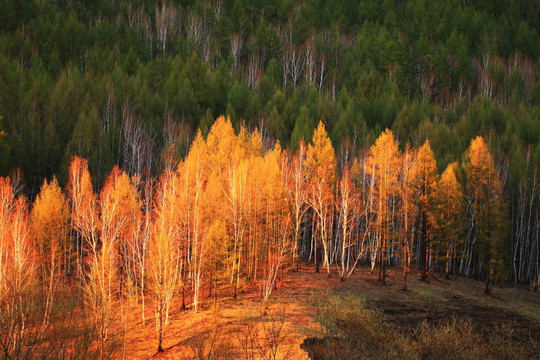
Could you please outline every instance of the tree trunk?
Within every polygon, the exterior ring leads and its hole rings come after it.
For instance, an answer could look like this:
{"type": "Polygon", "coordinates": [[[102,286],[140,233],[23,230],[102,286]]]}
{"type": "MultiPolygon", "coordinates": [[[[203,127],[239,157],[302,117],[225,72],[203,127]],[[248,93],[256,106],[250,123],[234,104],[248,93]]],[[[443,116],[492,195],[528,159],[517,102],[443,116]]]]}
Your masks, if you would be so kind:
{"type": "Polygon", "coordinates": [[[427,279],[427,258],[426,253],[427,255],[426,233],[426,229],[425,227],[427,222],[424,214],[421,215],[422,221],[421,219],[422,225],[420,243],[420,250],[419,265],[421,273],[421,280],[424,280],[423,281],[427,279]]]}
{"type": "Polygon", "coordinates": [[[404,252],[403,271],[403,283],[402,290],[405,291],[407,290],[407,283],[408,265],[407,261],[408,257],[408,252],[406,248],[405,248],[404,252]]]}

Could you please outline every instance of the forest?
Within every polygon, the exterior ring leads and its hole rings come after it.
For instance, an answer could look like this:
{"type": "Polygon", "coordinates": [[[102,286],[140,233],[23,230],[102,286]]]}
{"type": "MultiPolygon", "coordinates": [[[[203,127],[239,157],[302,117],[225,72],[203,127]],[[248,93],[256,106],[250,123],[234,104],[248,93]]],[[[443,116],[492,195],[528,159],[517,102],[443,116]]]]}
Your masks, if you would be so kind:
{"type": "Polygon", "coordinates": [[[285,272],[312,264],[315,270],[345,282],[361,267],[368,267],[377,281],[384,285],[390,270],[405,291],[412,279],[463,277],[482,281],[485,294],[491,293],[495,284],[509,284],[537,292],[540,275],[540,66],[540,3],[532,0],[492,1],[380,1],[107,0],[5,0],[0,3],[0,339],[0,352],[7,358],[40,353],[42,358],[76,357],[108,357],[115,346],[118,307],[123,314],[135,302],[143,325],[153,323],[158,352],[163,351],[172,308],[197,310],[226,295],[236,299],[247,286],[255,286],[262,303],[269,302],[285,272]],[[70,332],[84,341],[65,342],[70,332]]]}

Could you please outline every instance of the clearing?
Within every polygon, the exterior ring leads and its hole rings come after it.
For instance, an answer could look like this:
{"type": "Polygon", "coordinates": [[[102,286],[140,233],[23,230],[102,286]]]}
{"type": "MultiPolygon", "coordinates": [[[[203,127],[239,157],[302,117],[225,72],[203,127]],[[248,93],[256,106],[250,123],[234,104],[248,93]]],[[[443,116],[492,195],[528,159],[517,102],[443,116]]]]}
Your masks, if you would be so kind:
{"type": "MultiPolygon", "coordinates": [[[[526,349],[526,356],[540,356],[540,296],[529,291],[506,287],[495,286],[491,296],[483,295],[484,283],[459,277],[446,280],[443,275],[423,282],[409,275],[408,291],[401,291],[401,271],[396,268],[388,270],[387,285],[380,285],[368,268],[362,267],[343,282],[335,272],[329,278],[324,268],[316,274],[312,265],[301,264],[299,271],[286,271],[267,304],[262,303],[258,285],[244,285],[237,299],[232,299],[232,291],[227,288],[222,289],[217,303],[206,298],[207,292],[205,287],[203,306],[197,314],[189,310],[181,311],[178,303],[174,302],[170,312],[170,324],[167,328],[164,343],[164,353],[157,354],[151,300],[147,300],[147,323],[143,326],[139,305],[125,312],[123,330],[119,327],[114,328],[113,335],[120,345],[115,349],[114,358],[145,359],[202,359],[212,357],[216,359],[270,358],[307,359],[337,359],[345,356],[319,349],[322,341],[332,335],[334,344],[342,344],[342,339],[333,335],[319,324],[320,305],[318,298],[331,296],[359,298],[399,334],[415,334],[424,322],[435,327],[457,320],[471,325],[474,332],[484,336],[504,330],[505,341],[513,342],[526,349]]],[[[363,336],[359,329],[355,336],[363,336]]]]}

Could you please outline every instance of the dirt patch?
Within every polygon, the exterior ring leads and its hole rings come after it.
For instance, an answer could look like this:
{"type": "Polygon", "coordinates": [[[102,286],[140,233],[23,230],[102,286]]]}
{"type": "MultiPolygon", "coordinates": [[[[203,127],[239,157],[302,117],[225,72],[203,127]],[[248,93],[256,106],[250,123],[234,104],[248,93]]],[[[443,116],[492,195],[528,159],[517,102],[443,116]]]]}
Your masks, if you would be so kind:
{"type": "Polygon", "coordinates": [[[540,324],[529,318],[504,309],[474,304],[464,298],[455,295],[451,297],[451,305],[447,307],[419,305],[409,303],[405,301],[379,300],[375,302],[375,306],[382,311],[387,316],[389,321],[403,331],[407,331],[416,328],[425,321],[431,325],[438,325],[452,320],[453,319],[466,321],[470,321],[475,328],[483,333],[488,333],[504,326],[510,326],[513,331],[513,338],[518,339],[534,340],[537,344],[540,340],[540,324]]]}
{"type": "MultiPolygon", "coordinates": [[[[418,341],[419,347],[426,346],[431,350],[425,339],[415,338],[422,335],[421,329],[424,325],[441,329],[429,335],[442,336],[428,341],[435,341],[435,346],[445,348],[444,326],[465,326],[469,324],[478,341],[482,342],[482,349],[489,352],[489,358],[540,358],[540,299],[538,295],[508,287],[497,286],[492,296],[483,295],[483,282],[456,277],[451,280],[435,278],[428,281],[410,280],[408,291],[400,291],[401,286],[400,275],[390,270],[387,285],[377,282],[375,276],[365,269],[361,269],[346,282],[325,281],[325,287],[332,294],[352,294],[366,300],[366,306],[383,314],[384,322],[404,336],[405,341],[418,341]],[[508,346],[512,349],[524,349],[514,356],[510,350],[506,353],[498,353],[500,347],[489,348],[498,342],[503,347],[508,346]]],[[[306,337],[301,346],[311,359],[363,358],[359,353],[342,355],[348,353],[346,346],[358,346],[354,338],[367,336],[355,333],[338,322],[334,324],[347,339],[333,336],[306,337]]],[[[451,335],[453,341],[461,334],[457,331],[451,335]]],[[[393,349],[399,353],[401,344],[396,343],[393,349]]],[[[473,349],[469,355],[475,358],[473,349]]],[[[360,351],[366,346],[362,343],[360,351]]]]}

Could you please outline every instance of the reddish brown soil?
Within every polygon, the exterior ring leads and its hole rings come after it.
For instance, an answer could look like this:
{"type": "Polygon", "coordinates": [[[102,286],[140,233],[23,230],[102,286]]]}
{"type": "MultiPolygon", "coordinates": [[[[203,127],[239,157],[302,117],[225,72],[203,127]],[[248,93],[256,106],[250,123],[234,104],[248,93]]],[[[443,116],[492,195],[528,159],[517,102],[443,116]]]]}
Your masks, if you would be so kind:
{"type": "MultiPolygon", "coordinates": [[[[117,350],[116,356],[133,359],[159,358],[164,359],[196,359],[200,353],[207,352],[211,348],[222,353],[214,353],[217,358],[242,358],[242,342],[250,328],[255,328],[261,343],[265,341],[265,331],[278,321],[282,326],[278,358],[307,359],[307,353],[300,347],[306,338],[316,339],[321,329],[315,320],[316,310],[313,300],[322,289],[334,293],[353,293],[366,298],[369,306],[381,310],[389,322],[404,331],[415,328],[424,321],[435,324],[452,318],[468,320],[479,329],[489,330],[503,323],[511,323],[516,330],[515,336],[540,340],[540,295],[507,287],[495,287],[491,296],[483,295],[484,283],[457,277],[450,280],[439,278],[422,282],[409,275],[408,291],[401,291],[401,274],[397,271],[390,270],[386,286],[376,282],[376,274],[370,274],[369,269],[363,267],[345,281],[341,281],[337,273],[332,270],[330,278],[324,268],[317,274],[312,266],[302,265],[298,271],[286,271],[267,305],[261,302],[258,284],[243,285],[236,300],[232,298],[232,291],[229,287],[221,289],[219,298],[214,311],[213,300],[205,298],[202,308],[198,313],[180,310],[180,303],[173,304],[164,344],[165,353],[157,354],[151,299],[147,300],[147,323],[143,326],[139,306],[133,306],[125,317],[125,332],[117,325],[113,333],[121,340],[125,340],[126,346],[117,350]]],[[[316,346],[317,340],[309,340],[316,346]]]]}

